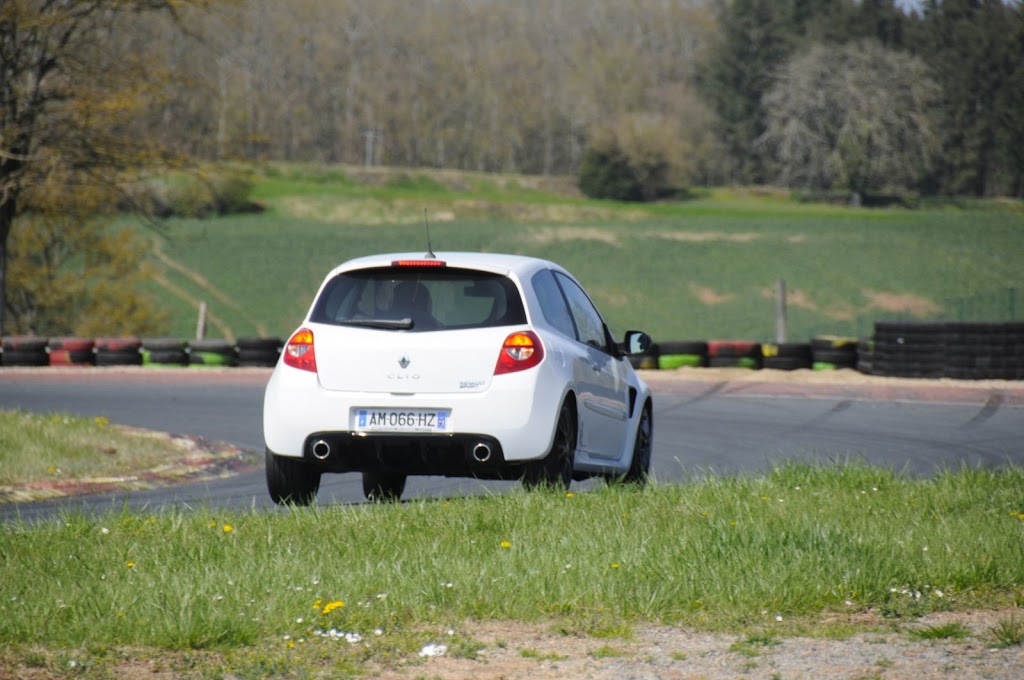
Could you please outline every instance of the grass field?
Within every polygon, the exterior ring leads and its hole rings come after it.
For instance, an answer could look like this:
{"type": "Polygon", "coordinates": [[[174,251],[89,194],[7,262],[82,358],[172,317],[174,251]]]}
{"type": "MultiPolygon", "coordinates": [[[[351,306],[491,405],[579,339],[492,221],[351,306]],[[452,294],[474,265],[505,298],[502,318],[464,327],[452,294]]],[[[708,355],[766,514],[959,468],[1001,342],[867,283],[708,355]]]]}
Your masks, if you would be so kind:
{"type": "MultiPolygon", "coordinates": [[[[500,620],[547,623],[562,634],[628,639],[634,626],[647,622],[765,635],[846,636],[859,629],[837,613],[870,612],[895,626],[929,612],[1024,606],[1024,511],[1020,496],[1024,475],[1020,470],[950,472],[922,481],[855,464],[824,467],[783,464],[764,476],[732,478],[712,476],[645,488],[605,487],[586,493],[537,492],[371,506],[326,506],[267,513],[194,508],[151,514],[112,512],[96,518],[68,514],[40,525],[0,527],[0,635],[8,664],[52,664],[64,654],[100,667],[122,650],[178,650],[177,663],[186,664],[195,651],[212,650],[217,656],[202,673],[191,667],[192,677],[220,677],[213,670],[262,659],[270,668],[251,668],[237,677],[304,677],[313,667],[347,675],[368,661],[393,664],[412,657],[445,630],[452,655],[479,650],[470,622],[500,620]]],[[[1007,618],[1004,624],[1019,639],[1020,623],[1007,618]]]]}
{"type": "Polygon", "coordinates": [[[256,174],[254,198],[267,208],[261,213],[197,220],[173,219],[154,236],[155,291],[174,319],[170,334],[188,338],[194,334],[198,301],[207,301],[211,315],[210,336],[287,335],[301,320],[324,274],[345,259],[377,252],[426,250],[425,215],[434,249],[522,253],[556,260],[577,275],[595,298],[617,336],[628,328],[642,328],[661,340],[726,339],[774,340],[774,287],[780,277],[788,284],[789,339],[800,342],[818,334],[867,335],[878,318],[936,318],[997,321],[1024,317],[1024,209],[1019,202],[950,204],[919,208],[861,209],[797,202],[776,191],[718,190],[700,193],[690,200],[645,206],[587,200],[574,195],[570,180],[419,171],[284,167],[268,168],[256,174]]]}

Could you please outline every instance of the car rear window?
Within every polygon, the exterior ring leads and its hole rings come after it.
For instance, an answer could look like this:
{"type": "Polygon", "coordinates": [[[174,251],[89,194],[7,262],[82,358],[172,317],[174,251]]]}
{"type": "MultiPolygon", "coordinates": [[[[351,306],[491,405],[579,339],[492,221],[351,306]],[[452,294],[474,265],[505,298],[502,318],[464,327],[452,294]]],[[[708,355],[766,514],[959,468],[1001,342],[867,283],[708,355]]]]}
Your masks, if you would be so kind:
{"type": "Polygon", "coordinates": [[[448,330],[526,324],[526,316],[518,288],[506,276],[473,270],[452,268],[395,268],[387,267],[344,272],[331,279],[324,288],[314,307],[311,322],[337,324],[399,321],[412,318],[411,331],[448,330]]]}

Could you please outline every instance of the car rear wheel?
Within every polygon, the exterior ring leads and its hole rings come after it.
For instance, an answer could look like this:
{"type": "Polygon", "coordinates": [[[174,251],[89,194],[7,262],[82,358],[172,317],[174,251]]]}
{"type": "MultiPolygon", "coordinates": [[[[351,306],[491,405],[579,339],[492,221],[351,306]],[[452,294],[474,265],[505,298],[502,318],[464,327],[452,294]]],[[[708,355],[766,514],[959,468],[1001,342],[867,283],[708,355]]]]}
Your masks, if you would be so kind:
{"type": "Polygon", "coordinates": [[[577,431],[575,418],[571,404],[567,401],[561,407],[552,448],[544,458],[529,464],[522,479],[523,485],[528,489],[547,487],[562,489],[568,489],[572,480],[577,431]]]}
{"type": "Polygon", "coordinates": [[[276,455],[267,448],[265,456],[266,476],[268,490],[272,500],[277,504],[309,505],[315,501],[321,478],[320,470],[299,459],[276,455]]]}
{"type": "Polygon", "coordinates": [[[362,476],[364,496],[370,502],[396,502],[400,499],[406,485],[407,476],[403,474],[379,472],[364,472],[362,476]]]}

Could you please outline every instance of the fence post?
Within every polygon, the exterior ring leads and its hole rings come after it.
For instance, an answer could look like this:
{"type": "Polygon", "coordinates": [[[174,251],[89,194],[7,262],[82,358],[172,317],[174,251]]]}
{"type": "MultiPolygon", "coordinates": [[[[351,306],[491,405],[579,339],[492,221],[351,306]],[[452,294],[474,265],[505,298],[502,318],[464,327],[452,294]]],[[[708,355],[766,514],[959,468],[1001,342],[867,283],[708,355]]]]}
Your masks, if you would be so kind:
{"type": "Polygon", "coordinates": [[[775,338],[777,343],[783,343],[787,341],[786,304],[786,287],[784,279],[778,279],[776,286],[776,329],[775,338]]]}
{"type": "Polygon", "coordinates": [[[207,304],[205,301],[201,301],[199,307],[196,329],[196,339],[201,340],[205,338],[207,310],[207,304]]]}

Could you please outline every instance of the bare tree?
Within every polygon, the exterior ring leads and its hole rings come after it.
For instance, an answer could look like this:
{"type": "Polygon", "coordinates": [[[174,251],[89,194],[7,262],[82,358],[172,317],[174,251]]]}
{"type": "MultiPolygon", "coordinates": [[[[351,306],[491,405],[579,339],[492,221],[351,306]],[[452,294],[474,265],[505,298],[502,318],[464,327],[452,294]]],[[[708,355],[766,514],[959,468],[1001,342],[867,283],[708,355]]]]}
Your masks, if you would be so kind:
{"type": "Polygon", "coordinates": [[[59,3],[36,0],[5,0],[0,6],[0,334],[5,326],[7,241],[28,191],[56,172],[74,182],[102,184],[104,171],[152,161],[152,148],[130,133],[131,122],[145,104],[157,98],[156,86],[160,81],[160,70],[155,64],[142,62],[138,54],[109,52],[124,24],[147,12],[171,13],[190,3],[173,0],[65,0],[59,3]]]}
{"type": "Polygon", "coordinates": [[[837,47],[813,46],[808,52],[791,60],[780,72],[775,85],[764,98],[767,127],[756,146],[767,157],[779,184],[816,189],[845,188],[856,203],[868,192],[913,190],[929,169],[937,151],[938,139],[931,116],[938,94],[935,84],[927,75],[927,67],[919,59],[883,48],[877,43],[868,42],[837,47]]]}

